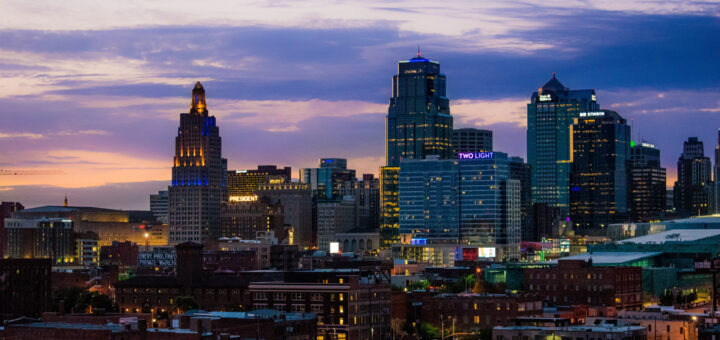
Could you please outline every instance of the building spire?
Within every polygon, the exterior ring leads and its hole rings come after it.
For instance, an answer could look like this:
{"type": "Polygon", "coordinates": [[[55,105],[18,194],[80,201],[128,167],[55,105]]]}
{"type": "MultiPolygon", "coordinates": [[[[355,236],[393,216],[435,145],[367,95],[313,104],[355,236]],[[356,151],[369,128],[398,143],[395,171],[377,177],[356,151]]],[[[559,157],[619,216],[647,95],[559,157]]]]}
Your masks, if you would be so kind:
{"type": "Polygon", "coordinates": [[[68,201],[67,194],[65,194],[64,201],[64,207],[68,207],[68,201]]]}
{"type": "Polygon", "coordinates": [[[552,79],[556,79],[555,74],[556,74],[553,70],[552,75],[552,79]]]}
{"type": "Polygon", "coordinates": [[[420,47],[418,44],[417,51],[417,57],[420,58],[421,56],[420,47]]]}
{"type": "Polygon", "coordinates": [[[204,89],[201,83],[198,81],[193,89],[192,93],[190,113],[202,114],[206,111],[205,93],[204,89]]]}

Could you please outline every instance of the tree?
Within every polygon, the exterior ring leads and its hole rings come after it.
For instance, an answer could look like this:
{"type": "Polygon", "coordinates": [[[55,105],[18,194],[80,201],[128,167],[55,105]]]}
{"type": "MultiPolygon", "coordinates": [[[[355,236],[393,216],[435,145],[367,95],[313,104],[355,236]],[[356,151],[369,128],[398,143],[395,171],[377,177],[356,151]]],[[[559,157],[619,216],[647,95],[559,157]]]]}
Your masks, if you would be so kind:
{"type": "Polygon", "coordinates": [[[193,309],[199,309],[199,305],[197,301],[191,296],[178,296],[175,300],[175,305],[180,311],[185,312],[186,312],[193,309]]]}
{"type": "Polygon", "coordinates": [[[56,290],[53,294],[53,310],[60,311],[60,301],[63,301],[64,305],[63,312],[68,314],[73,313],[81,313],[89,311],[88,307],[92,306],[93,309],[102,308],[109,312],[115,312],[119,311],[119,307],[109,296],[96,292],[92,292],[76,287],[70,287],[56,290]]]}
{"type": "Polygon", "coordinates": [[[416,330],[417,328],[417,334],[421,340],[430,340],[439,339],[441,336],[440,330],[436,327],[429,323],[425,322],[421,322],[421,323],[417,325],[416,330]]]}

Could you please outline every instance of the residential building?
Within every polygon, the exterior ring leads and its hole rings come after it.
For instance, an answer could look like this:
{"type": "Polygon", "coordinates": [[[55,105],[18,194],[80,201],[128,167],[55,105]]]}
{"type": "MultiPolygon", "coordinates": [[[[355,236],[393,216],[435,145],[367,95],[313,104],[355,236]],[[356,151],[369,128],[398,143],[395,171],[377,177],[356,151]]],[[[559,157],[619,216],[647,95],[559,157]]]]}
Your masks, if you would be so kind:
{"type": "Polygon", "coordinates": [[[12,258],[46,258],[51,259],[54,265],[68,265],[75,264],[76,258],[73,241],[73,223],[70,219],[52,218],[29,219],[17,218],[5,218],[5,236],[7,253],[7,257],[12,258]]]}
{"type": "Polygon", "coordinates": [[[309,312],[317,315],[318,331],[318,339],[390,339],[390,283],[380,275],[365,272],[356,269],[334,270],[299,271],[286,276],[283,282],[253,282],[249,287],[253,309],[271,309],[295,312],[309,312]]]}
{"type": "Polygon", "coordinates": [[[14,202],[2,201],[0,204],[0,259],[5,257],[6,251],[6,243],[5,239],[4,222],[5,218],[9,218],[12,217],[13,213],[24,209],[24,206],[18,202],[14,202]]]}
{"type": "Polygon", "coordinates": [[[456,333],[474,333],[500,325],[512,325],[512,320],[516,318],[543,315],[543,302],[540,297],[527,294],[502,294],[480,293],[439,294],[422,292],[407,293],[408,322],[425,322],[433,325],[438,328],[453,328],[456,333]]]}
{"type": "Polygon", "coordinates": [[[545,302],[550,305],[568,305],[585,304],[591,306],[598,306],[613,307],[626,310],[640,310],[642,306],[642,269],[638,267],[616,266],[593,266],[592,254],[589,261],[558,259],[556,267],[542,268],[526,268],[524,275],[524,288],[525,292],[543,297],[545,302]]]}

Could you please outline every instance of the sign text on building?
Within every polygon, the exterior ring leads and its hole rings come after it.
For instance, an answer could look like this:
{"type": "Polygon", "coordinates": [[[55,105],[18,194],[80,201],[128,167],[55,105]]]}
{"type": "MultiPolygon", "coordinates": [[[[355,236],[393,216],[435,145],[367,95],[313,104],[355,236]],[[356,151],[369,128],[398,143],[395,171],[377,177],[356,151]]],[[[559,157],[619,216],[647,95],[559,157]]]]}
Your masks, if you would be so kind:
{"type": "Polygon", "coordinates": [[[475,159],[489,159],[494,157],[494,152],[459,152],[458,155],[458,159],[464,160],[475,159]]]}

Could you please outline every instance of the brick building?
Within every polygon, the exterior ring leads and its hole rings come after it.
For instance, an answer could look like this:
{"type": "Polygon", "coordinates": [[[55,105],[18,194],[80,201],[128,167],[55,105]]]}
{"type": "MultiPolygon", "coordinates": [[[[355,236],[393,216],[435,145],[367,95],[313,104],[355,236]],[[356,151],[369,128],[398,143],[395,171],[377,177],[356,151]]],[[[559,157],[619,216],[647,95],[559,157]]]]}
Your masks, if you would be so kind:
{"type": "Polygon", "coordinates": [[[115,289],[116,299],[122,310],[128,312],[161,312],[175,309],[175,299],[179,296],[192,296],[199,304],[201,309],[212,310],[227,310],[242,307],[247,303],[245,292],[250,282],[261,281],[282,280],[282,272],[232,272],[222,271],[218,273],[206,274],[203,270],[203,245],[189,242],[176,245],[176,275],[140,275],[115,283],[115,289]]]}
{"type": "Polygon", "coordinates": [[[592,265],[592,261],[574,260],[559,260],[557,267],[543,268],[529,268],[524,271],[524,291],[542,296],[548,305],[574,305],[583,304],[591,306],[597,306],[614,307],[620,310],[640,310],[642,306],[642,269],[638,267],[597,267],[592,265]]]}
{"type": "Polygon", "coordinates": [[[321,270],[302,272],[295,272],[286,276],[283,282],[253,282],[249,287],[253,309],[272,309],[297,312],[310,312],[317,315],[318,331],[317,339],[336,339],[340,340],[359,339],[390,339],[390,283],[381,275],[356,269],[334,270],[321,270]]]}
{"type": "Polygon", "coordinates": [[[248,312],[216,312],[192,311],[179,316],[179,325],[181,329],[188,329],[194,332],[200,331],[232,335],[241,339],[290,340],[315,340],[317,335],[317,320],[315,315],[311,313],[295,312],[288,312],[273,310],[257,310],[248,312]]]}
{"type": "Polygon", "coordinates": [[[139,246],[131,241],[126,241],[122,242],[118,241],[113,241],[111,245],[107,246],[100,246],[100,255],[101,263],[109,263],[127,266],[138,266],[138,260],[139,246]]]}
{"type": "Polygon", "coordinates": [[[470,333],[503,325],[508,325],[513,318],[542,315],[543,311],[543,302],[541,297],[527,294],[491,294],[483,293],[437,294],[425,292],[407,293],[407,316],[409,321],[430,323],[439,328],[444,321],[446,328],[454,325],[456,332],[470,333]]]}
{"type": "Polygon", "coordinates": [[[48,309],[51,297],[51,259],[0,259],[0,320],[21,316],[36,317],[48,309]]]}

